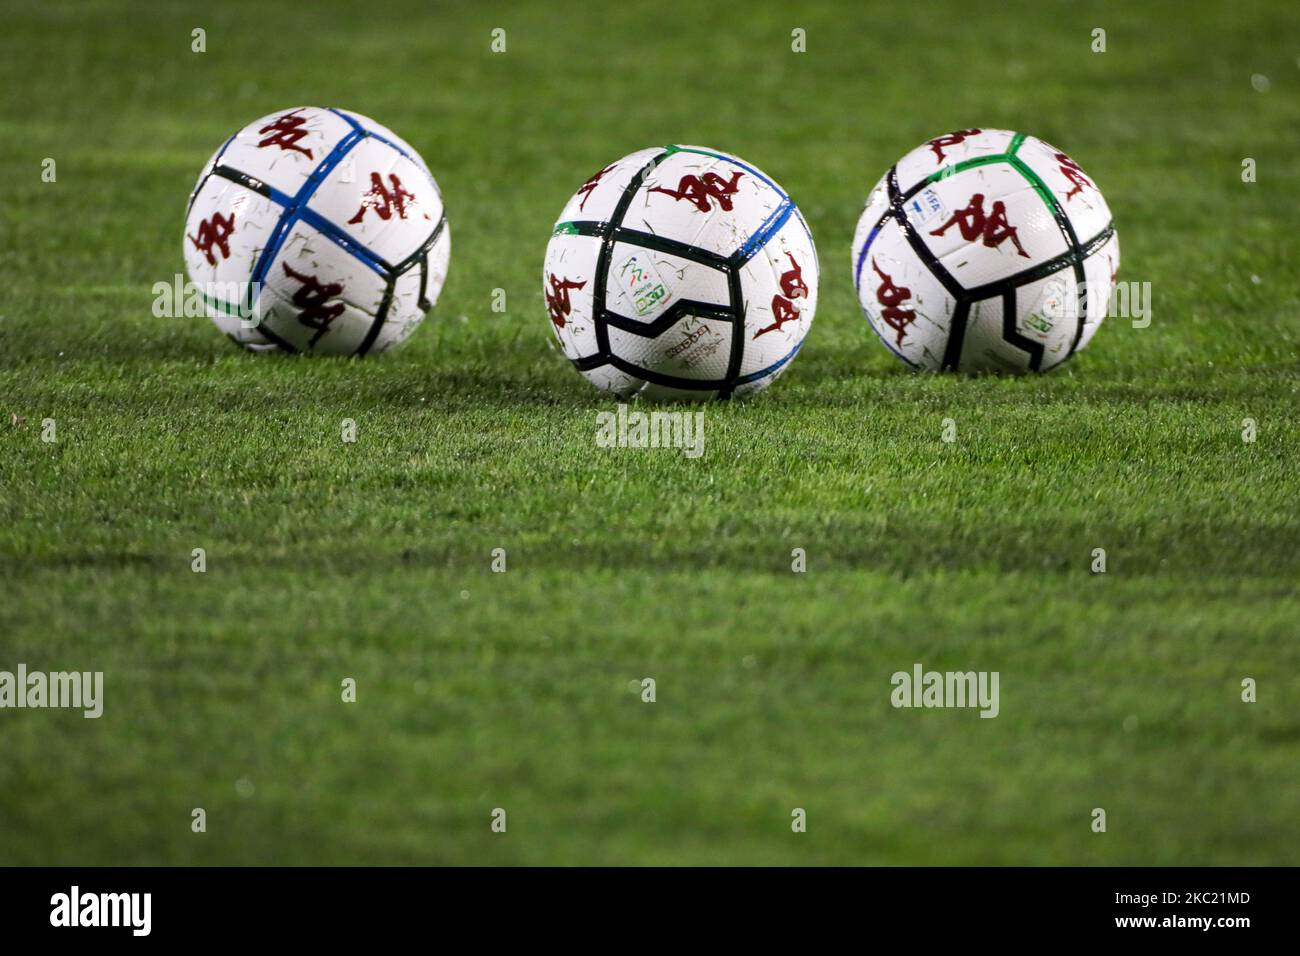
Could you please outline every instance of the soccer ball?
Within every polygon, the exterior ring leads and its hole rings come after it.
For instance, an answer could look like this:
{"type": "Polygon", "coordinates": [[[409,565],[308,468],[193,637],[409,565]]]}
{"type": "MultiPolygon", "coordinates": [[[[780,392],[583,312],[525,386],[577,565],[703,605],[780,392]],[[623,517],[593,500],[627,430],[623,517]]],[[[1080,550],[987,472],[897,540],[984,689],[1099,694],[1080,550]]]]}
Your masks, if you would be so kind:
{"type": "Polygon", "coordinates": [[[580,186],[557,221],[544,259],[543,288],[550,320],[566,357],[593,385],[621,396],[663,400],[725,398],[757,392],[779,377],[798,351],[811,324],[817,301],[818,265],[811,233],[789,196],[760,170],[731,155],[694,146],[670,146],[637,151],[599,170],[580,186]]]}
{"type": "Polygon", "coordinates": [[[1119,263],[1118,242],[1108,206],[1091,179],[1066,153],[1034,137],[997,129],[963,129],[928,141],[902,158],[873,189],[855,232],[852,266],[860,304],[873,329],[887,348],[910,366],[932,370],[1023,372],[1050,370],[1087,345],[1105,316],[1119,263]]]}
{"type": "Polygon", "coordinates": [[[301,107],[265,116],[234,134],[207,163],[189,200],[183,244],[188,276],[203,291],[207,316],[235,343],[255,351],[273,350],[340,355],[381,353],[405,341],[435,302],[446,275],[451,241],[438,186],[419,155],[394,133],[364,116],[331,108],[301,107]]]}

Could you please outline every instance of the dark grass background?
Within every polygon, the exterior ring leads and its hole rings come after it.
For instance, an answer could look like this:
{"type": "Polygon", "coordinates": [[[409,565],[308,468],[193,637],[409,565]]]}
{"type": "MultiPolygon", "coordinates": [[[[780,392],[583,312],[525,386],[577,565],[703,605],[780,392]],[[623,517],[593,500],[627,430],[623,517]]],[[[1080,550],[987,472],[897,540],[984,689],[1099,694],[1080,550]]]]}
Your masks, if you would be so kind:
{"type": "Polygon", "coordinates": [[[317,3],[4,3],[0,73],[0,668],[104,670],[104,718],[57,711],[0,711],[0,863],[1300,863],[1300,528],[1297,226],[1300,12],[1288,2],[787,4],[317,3]],[[756,400],[707,409],[705,457],[596,448],[596,412],[611,408],[554,349],[538,280],[551,222],[590,172],[634,148],[688,141],[736,152],[783,183],[810,222],[823,264],[820,308],[807,344],[786,376],[756,400]],[[420,150],[441,183],[452,228],[452,269],[437,309],[402,352],[363,363],[242,356],[203,319],[154,319],[152,285],[179,272],[184,201],[204,160],[232,131],[267,112],[303,104],[346,106],[390,126],[420,150]],[[930,136],[972,125],[1023,129],[1068,149],[1105,193],[1117,218],[1125,280],[1151,282],[1155,319],[1147,330],[1110,319],[1086,352],[1056,373],[1020,381],[912,375],[877,343],[854,302],[848,247],[865,194],[890,163],[930,136]],[[1001,715],[891,709],[889,676],[919,661],[928,668],[1001,671],[1001,715]],[[659,702],[644,705],[628,684],[654,676],[659,702]],[[1259,681],[1259,703],[1240,703],[1242,678],[1259,681]],[[507,834],[488,831],[493,807],[509,811],[507,834]],[[808,810],[808,833],[790,833],[791,808],[808,810]],[[1095,547],[1108,550],[1108,574],[1088,573],[1095,547]],[[357,444],[339,442],[340,419],[358,421],[357,444]],[[358,703],[339,702],[342,678],[358,680],[358,703]],[[208,551],[208,573],[190,573],[192,548],[208,551]],[[507,29],[507,53],[489,52],[492,28],[507,29]],[[488,572],[495,547],[507,549],[508,573],[488,572]],[[192,808],[207,809],[208,833],[190,832],[192,808]],[[1092,808],[1107,809],[1108,833],[1090,832],[1092,808]],[[794,547],[807,549],[808,573],[789,572],[794,547]],[[39,441],[44,417],[57,419],[57,444],[39,441]],[[192,28],[207,29],[207,53],[190,52],[192,28]],[[1242,158],[1258,161],[1258,183],[1241,182],[1242,158]],[[57,159],[58,183],[40,181],[43,158],[57,159]],[[955,419],[958,443],[939,442],[942,419],[955,419]],[[1091,52],[1093,27],[1107,29],[1107,53],[1091,52]],[[790,52],[793,28],[807,30],[807,53],[790,52]],[[494,288],[506,289],[508,313],[489,311],[494,288]]]}

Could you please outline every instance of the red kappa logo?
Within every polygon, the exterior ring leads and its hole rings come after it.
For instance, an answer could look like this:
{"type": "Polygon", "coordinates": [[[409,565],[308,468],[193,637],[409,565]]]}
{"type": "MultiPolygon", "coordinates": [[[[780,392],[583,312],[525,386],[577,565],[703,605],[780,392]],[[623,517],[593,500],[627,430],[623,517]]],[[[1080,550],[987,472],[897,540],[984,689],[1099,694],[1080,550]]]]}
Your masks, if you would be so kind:
{"type": "Polygon", "coordinates": [[[291,150],[299,152],[313,159],[312,150],[295,145],[309,134],[304,128],[306,121],[303,117],[296,115],[301,110],[295,110],[280,116],[272,123],[259,129],[260,134],[272,133],[258,143],[259,149],[274,145],[285,151],[291,150]]]}
{"type": "Polygon", "coordinates": [[[229,259],[230,253],[228,244],[229,238],[234,229],[235,213],[231,212],[228,218],[217,212],[210,219],[201,221],[198,231],[198,237],[187,235],[196,248],[204,254],[209,265],[216,266],[216,260],[212,250],[214,245],[220,250],[223,259],[229,259]]]}
{"type": "Polygon", "coordinates": [[[883,322],[897,332],[897,344],[901,346],[908,327],[914,322],[916,313],[913,309],[900,308],[911,296],[910,288],[896,285],[891,276],[881,270],[873,257],[872,268],[881,279],[875,295],[882,308],[881,313],[883,322]]]}
{"type": "Polygon", "coordinates": [[[592,175],[579,189],[576,194],[583,197],[579,205],[580,211],[585,209],[585,203],[598,184],[602,177],[614,169],[617,164],[612,164],[592,175]]]}
{"type": "Polygon", "coordinates": [[[569,290],[585,288],[586,280],[579,282],[574,282],[567,279],[560,279],[552,273],[549,277],[551,291],[545,294],[549,316],[557,329],[564,328],[568,317],[571,313],[572,307],[569,290]]]}
{"type": "Polygon", "coordinates": [[[970,241],[980,238],[986,247],[996,248],[1009,238],[1021,257],[1030,258],[1018,239],[1017,229],[1008,223],[1004,203],[1000,200],[993,202],[991,215],[986,216],[983,208],[984,194],[974,194],[966,208],[956,211],[951,218],[938,229],[931,231],[930,235],[941,236],[953,225],[957,224],[963,239],[970,241]]]}
{"type": "Polygon", "coordinates": [[[1094,185],[1086,176],[1078,165],[1064,153],[1057,152],[1054,157],[1058,161],[1060,171],[1073,187],[1065,196],[1067,202],[1075,195],[1081,193],[1084,186],[1095,189],[1094,185]]]}
{"type": "Polygon", "coordinates": [[[660,192],[671,196],[678,201],[689,200],[700,212],[711,212],[710,199],[716,200],[719,207],[725,211],[731,211],[733,207],[730,197],[736,193],[739,179],[744,174],[738,171],[733,173],[729,179],[724,179],[716,173],[709,172],[700,177],[690,174],[682,176],[676,190],[653,186],[648,192],[660,192]]]}
{"type": "Polygon", "coordinates": [[[945,157],[944,149],[961,143],[968,137],[980,134],[982,129],[967,129],[953,132],[928,141],[928,144],[936,156],[936,164],[941,165],[945,157]]]}
{"type": "Polygon", "coordinates": [[[757,331],[752,338],[756,338],[768,332],[779,330],[785,322],[796,320],[801,312],[792,300],[808,297],[809,290],[802,277],[801,268],[791,253],[785,252],[792,268],[784,272],[780,277],[779,284],[783,294],[774,295],[771,304],[772,312],[775,320],[772,324],[757,331]]]}
{"type": "Polygon", "coordinates": [[[292,296],[292,303],[300,310],[297,318],[300,323],[316,331],[309,344],[313,346],[329,330],[330,324],[342,314],[345,308],[343,303],[328,304],[328,300],[340,295],[344,286],[337,282],[322,284],[317,277],[301,274],[290,268],[286,263],[282,263],[285,274],[303,284],[292,296]]]}
{"type": "Polygon", "coordinates": [[[391,190],[385,187],[379,172],[371,172],[370,177],[371,187],[362,197],[360,207],[354,216],[348,220],[348,224],[356,224],[361,222],[367,210],[373,210],[384,221],[390,220],[394,212],[402,219],[406,218],[408,201],[413,205],[416,197],[404,188],[397,174],[389,174],[391,190]]]}

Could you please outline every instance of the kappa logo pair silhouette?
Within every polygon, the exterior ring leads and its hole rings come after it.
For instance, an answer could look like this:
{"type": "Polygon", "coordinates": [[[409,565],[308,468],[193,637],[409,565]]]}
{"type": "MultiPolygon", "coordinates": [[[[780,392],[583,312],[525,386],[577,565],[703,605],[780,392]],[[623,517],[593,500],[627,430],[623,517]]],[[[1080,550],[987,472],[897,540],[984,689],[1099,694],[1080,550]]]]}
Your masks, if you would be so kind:
{"type": "MultiPolygon", "coordinates": [[[[366,212],[373,210],[381,220],[388,221],[395,214],[404,220],[407,216],[408,203],[414,204],[416,197],[405,188],[396,174],[388,174],[389,185],[385,186],[379,171],[371,171],[369,175],[370,189],[362,196],[361,205],[348,224],[361,223],[366,212]]],[[[298,115],[299,109],[279,116],[274,122],[261,128],[259,134],[271,134],[259,141],[258,148],[277,147],[282,150],[298,152],[313,159],[313,150],[296,145],[309,133],[304,128],[306,120],[298,115]]],[[[208,248],[200,247],[206,253],[208,248]]]]}
{"type": "MultiPolygon", "coordinates": [[[[706,213],[711,211],[710,201],[716,201],[721,209],[728,212],[733,208],[731,198],[736,193],[740,179],[744,174],[738,170],[728,180],[713,172],[707,172],[701,177],[691,174],[682,176],[676,189],[653,187],[648,191],[666,194],[679,201],[687,200],[700,211],[706,213]]],[[[585,210],[585,204],[604,176],[614,169],[616,164],[611,164],[590,177],[579,189],[577,194],[583,197],[579,205],[579,210],[585,210]]]]}

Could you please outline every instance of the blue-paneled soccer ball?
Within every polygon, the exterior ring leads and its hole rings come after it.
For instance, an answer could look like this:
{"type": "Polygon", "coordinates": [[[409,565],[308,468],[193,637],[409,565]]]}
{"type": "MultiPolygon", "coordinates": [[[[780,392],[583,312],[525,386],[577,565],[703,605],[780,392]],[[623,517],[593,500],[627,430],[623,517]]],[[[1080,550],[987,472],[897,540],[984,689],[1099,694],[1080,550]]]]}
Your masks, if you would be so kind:
{"type": "Polygon", "coordinates": [[[244,348],[338,355],[364,355],[382,352],[403,343],[435,303],[448,269],[450,235],[438,186],[418,153],[392,131],[361,115],[333,108],[299,107],[265,116],[235,133],[207,163],[189,200],[183,244],[188,276],[203,292],[208,317],[230,338],[244,348]]]}

